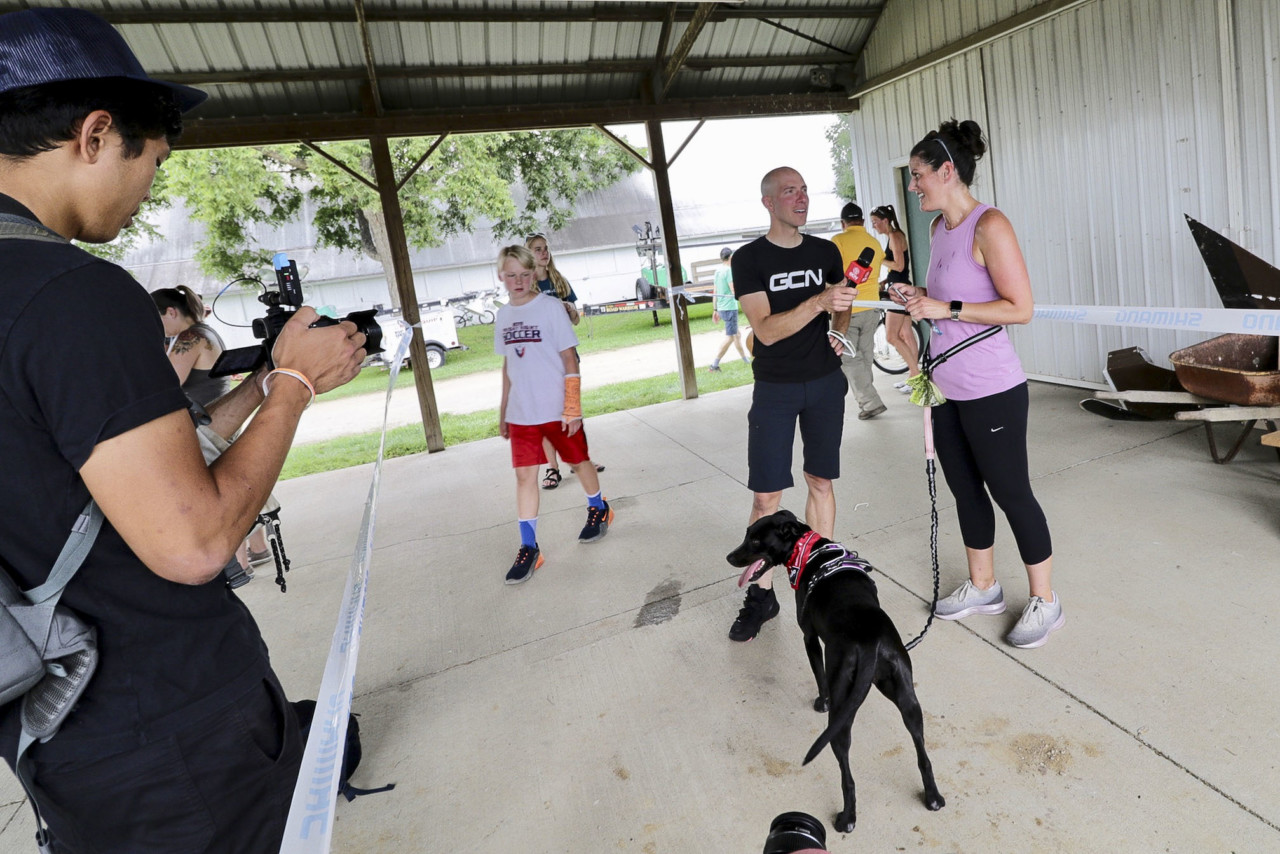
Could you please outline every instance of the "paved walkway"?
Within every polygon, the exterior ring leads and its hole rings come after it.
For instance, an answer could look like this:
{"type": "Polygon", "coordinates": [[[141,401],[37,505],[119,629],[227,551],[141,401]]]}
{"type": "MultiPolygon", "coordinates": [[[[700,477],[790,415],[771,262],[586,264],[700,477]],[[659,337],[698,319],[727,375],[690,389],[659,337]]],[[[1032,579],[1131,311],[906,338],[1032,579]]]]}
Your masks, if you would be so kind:
{"type": "MultiPolygon", "coordinates": [[[[582,355],[583,388],[589,389],[615,383],[661,375],[678,370],[674,339],[582,355]]],[[[384,394],[372,394],[316,403],[299,425],[294,444],[322,441],[344,435],[363,433],[380,429],[382,422],[384,394]]],[[[501,371],[488,371],[436,382],[434,386],[439,412],[460,414],[498,407],[501,396],[501,371]]],[[[392,397],[388,420],[389,427],[422,423],[418,400],[412,388],[400,388],[392,397]]],[[[709,364],[724,339],[723,329],[691,336],[695,365],[700,370],[709,364]]],[[[735,350],[731,348],[725,359],[738,358],[735,350]]]]}
{"type": "MultiPolygon", "coordinates": [[[[951,854],[1280,851],[1280,683],[1276,677],[1280,467],[1272,450],[1250,441],[1229,466],[1211,462],[1202,430],[1173,422],[1115,423],[1079,411],[1080,390],[1031,384],[1030,455],[1034,487],[1053,528],[1056,580],[1069,621],[1041,650],[1014,650],[1002,639],[1026,599],[1026,577],[1003,518],[997,525],[996,569],[1011,607],[1006,615],[936,623],[912,657],[930,757],[947,806],[926,811],[911,744],[894,707],[873,691],[852,725],[859,822],[851,835],[830,831],[840,797],[838,767],[828,750],[806,767],[799,763],[826,721],[810,709],[814,690],[789,588],[779,591],[782,613],[750,644],[732,644],[725,636],[743,598],[724,556],[740,539],[750,503],[745,480],[747,387],[591,418],[591,441],[610,465],[600,477],[619,515],[603,542],[579,545],[584,499],[575,478],[541,496],[539,536],[547,562],[528,583],[512,588],[501,582],[515,551],[514,494],[507,442],[490,439],[386,461],[354,699],[364,745],[356,786],[397,782],[396,790],[336,804],[335,854],[740,854],[760,851],[773,815],[803,809],[824,821],[833,853],[908,851],[951,854]]],[[[932,590],[929,501],[925,482],[919,409],[889,393],[887,414],[868,422],[847,419],[837,491],[837,536],[874,563],[881,602],[904,636],[920,631],[932,590]]],[[[277,488],[293,569],[284,595],[264,576],[238,591],[261,627],[290,697],[316,696],[372,474],[368,465],[288,480],[277,488]]],[[[0,770],[0,852],[32,852],[33,820],[13,775],[0,770]]],[[[954,503],[939,474],[939,545],[944,592],[965,577],[954,503]]],[[[802,514],[805,495],[791,488],[783,505],[802,514]]]]}

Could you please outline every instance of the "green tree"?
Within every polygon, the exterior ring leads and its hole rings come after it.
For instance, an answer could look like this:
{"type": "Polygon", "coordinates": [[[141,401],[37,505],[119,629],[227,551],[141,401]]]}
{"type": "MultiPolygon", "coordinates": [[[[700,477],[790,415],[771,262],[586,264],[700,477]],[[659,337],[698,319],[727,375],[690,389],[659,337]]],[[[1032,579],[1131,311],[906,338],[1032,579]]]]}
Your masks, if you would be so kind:
{"type": "MultiPolygon", "coordinates": [[[[308,202],[319,245],[360,252],[383,262],[393,303],[397,304],[384,222],[377,193],[343,168],[309,147],[292,145],[177,151],[166,161],[163,178],[153,187],[153,205],[167,205],[181,198],[191,218],[205,225],[205,236],[197,247],[196,260],[206,273],[227,279],[268,269],[273,248],[257,245],[251,230],[255,224],[280,226],[292,220],[308,202]]],[[[457,135],[447,137],[399,190],[407,241],[413,248],[439,247],[449,236],[474,230],[482,219],[491,221],[496,235],[508,238],[562,227],[572,219],[579,196],[608,186],[639,168],[630,157],[593,128],[546,131],[457,135]],[[512,192],[522,187],[524,203],[518,206],[512,192]]],[[[367,141],[324,143],[323,151],[350,169],[373,181],[371,152],[367,141]]],[[[392,140],[390,149],[397,176],[401,180],[428,150],[435,137],[392,140]]]]}
{"type": "Polygon", "coordinates": [[[847,201],[856,199],[856,189],[852,163],[852,143],[846,116],[836,116],[834,121],[825,131],[835,176],[835,184],[833,188],[839,197],[847,201]]]}

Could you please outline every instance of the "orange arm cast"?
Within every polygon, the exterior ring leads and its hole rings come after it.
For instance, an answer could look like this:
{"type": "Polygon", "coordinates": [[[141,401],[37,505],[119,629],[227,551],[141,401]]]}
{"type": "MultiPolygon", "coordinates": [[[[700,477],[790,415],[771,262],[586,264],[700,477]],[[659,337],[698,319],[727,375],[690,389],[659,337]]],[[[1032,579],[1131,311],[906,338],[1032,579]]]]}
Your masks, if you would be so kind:
{"type": "Polygon", "coordinates": [[[579,375],[565,375],[565,389],[563,417],[567,419],[577,419],[582,417],[581,390],[581,380],[579,375]]]}

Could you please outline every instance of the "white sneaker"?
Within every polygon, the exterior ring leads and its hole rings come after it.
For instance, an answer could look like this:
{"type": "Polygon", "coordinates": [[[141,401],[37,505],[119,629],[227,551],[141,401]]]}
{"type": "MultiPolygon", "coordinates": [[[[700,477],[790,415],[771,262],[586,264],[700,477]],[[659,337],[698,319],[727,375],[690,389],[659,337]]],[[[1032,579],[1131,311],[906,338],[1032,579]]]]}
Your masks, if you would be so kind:
{"type": "Polygon", "coordinates": [[[958,620],[973,614],[996,615],[1003,613],[1006,608],[1002,589],[998,581],[986,590],[979,590],[971,581],[967,580],[951,594],[939,600],[934,610],[934,614],[937,618],[949,620],[958,620]]]}
{"type": "Polygon", "coordinates": [[[1013,646],[1021,648],[1036,648],[1046,644],[1049,634],[1065,625],[1065,616],[1061,607],[1060,598],[1054,594],[1054,602],[1046,603],[1041,597],[1031,596],[1020,619],[1005,639],[1013,646]]]}

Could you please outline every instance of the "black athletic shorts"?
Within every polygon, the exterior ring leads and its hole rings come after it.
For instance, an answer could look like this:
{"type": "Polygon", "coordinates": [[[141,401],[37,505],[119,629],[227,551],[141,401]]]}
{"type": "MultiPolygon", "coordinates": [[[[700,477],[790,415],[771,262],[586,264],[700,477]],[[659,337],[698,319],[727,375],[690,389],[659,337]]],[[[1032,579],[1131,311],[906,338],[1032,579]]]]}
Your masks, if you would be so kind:
{"type": "Polygon", "coordinates": [[[840,449],[848,384],[842,370],[838,369],[816,380],[791,383],[755,381],[752,404],[748,414],[748,489],[758,493],[779,492],[793,485],[792,465],[795,425],[799,422],[803,452],[803,472],[813,476],[833,480],[839,477],[840,449]]]}

